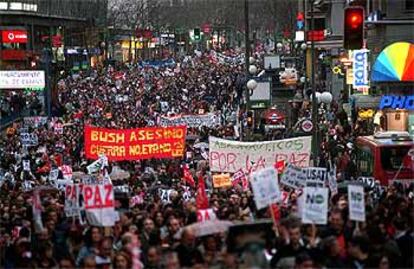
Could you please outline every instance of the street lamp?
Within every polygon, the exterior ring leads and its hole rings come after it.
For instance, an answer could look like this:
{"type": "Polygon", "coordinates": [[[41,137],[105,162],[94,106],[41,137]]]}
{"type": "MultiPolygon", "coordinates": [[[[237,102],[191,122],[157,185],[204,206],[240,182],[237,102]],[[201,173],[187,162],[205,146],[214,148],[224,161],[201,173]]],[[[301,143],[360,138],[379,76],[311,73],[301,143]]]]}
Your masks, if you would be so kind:
{"type": "Polygon", "coordinates": [[[319,98],[321,102],[328,105],[329,104],[332,102],[333,98],[332,94],[329,92],[326,91],[321,94],[320,94],[319,98]]]}
{"type": "Polygon", "coordinates": [[[256,75],[258,69],[257,68],[255,65],[250,65],[249,68],[249,73],[252,75],[256,75]]]}
{"type": "Polygon", "coordinates": [[[303,51],[305,51],[307,48],[307,44],[306,43],[302,43],[301,46],[300,46],[303,51]]]}
{"type": "Polygon", "coordinates": [[[258,84],[256,80],[255,79],[252,79],[248,80],[248,81],[246,85],[249,90],[252,91],[256,88],[258,84]]]}
{"type": "Polygon", "coordinates": [[[278,51],[282,50],[283,46],[283,44],[279,42],[276,44],[276,46],[278,51]]]}

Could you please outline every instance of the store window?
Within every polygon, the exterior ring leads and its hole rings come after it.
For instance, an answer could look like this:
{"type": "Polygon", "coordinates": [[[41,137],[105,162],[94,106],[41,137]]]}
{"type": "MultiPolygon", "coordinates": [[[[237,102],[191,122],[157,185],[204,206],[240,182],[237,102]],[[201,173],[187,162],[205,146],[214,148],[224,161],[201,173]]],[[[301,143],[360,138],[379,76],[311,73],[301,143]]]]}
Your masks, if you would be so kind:
{"type": "Polygon", "coordinates": [[[365,151],[359,148],[356,149],[357,161],[357,167],[359,171],[360,171],[362,176],[372,176],[373,172],[373,164],[374,162],[372,153],[368,148],[368,151],[365,151]]]}
{"type": "Polygon", "coordinates": [[[406,10],[413,11],[414,11],[414,0],[405,0],[405,4],[406,10]]]}
{"type": "Polygon", "coordinates": [[[381,162],[383,169],[389,171],[393,171],[401,169],[403,165],[403,162],[405,155],[406,157],[410,148],[409,146],[406,147],[402,147],[394,148],[396,147],[388,148],[386,147],[381,149],[381,162]]]}

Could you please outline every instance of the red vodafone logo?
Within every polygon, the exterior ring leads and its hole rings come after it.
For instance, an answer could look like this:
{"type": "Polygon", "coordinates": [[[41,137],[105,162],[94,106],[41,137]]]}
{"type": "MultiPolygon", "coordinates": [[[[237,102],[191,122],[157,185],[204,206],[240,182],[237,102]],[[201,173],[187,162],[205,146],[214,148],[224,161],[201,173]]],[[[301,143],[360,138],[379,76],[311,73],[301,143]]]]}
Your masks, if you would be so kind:
{"type": "Polygon", "coordinates": [[[5,43],[27,43],[27,31],[23,30],[3,30],[2,33],[2,42],[5,43]]]}
{"type": "Polygon", "coordinates": [[[313,123],[309,120],[304,120],[301,125],[301,127],[304,132],[308,132],[312,131],[313,127],[313,123]]]}

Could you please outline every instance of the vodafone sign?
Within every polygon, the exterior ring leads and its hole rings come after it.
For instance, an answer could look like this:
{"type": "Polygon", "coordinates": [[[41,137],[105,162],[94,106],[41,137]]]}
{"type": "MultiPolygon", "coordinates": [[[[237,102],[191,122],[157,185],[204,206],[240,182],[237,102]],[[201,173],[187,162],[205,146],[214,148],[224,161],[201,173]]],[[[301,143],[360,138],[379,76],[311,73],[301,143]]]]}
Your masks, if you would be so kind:
{"type": "Polygon", "coordinates": [[[27,43],[27,31],[23,30],[2,30],[2,42],[5,43],[27,43]]]}

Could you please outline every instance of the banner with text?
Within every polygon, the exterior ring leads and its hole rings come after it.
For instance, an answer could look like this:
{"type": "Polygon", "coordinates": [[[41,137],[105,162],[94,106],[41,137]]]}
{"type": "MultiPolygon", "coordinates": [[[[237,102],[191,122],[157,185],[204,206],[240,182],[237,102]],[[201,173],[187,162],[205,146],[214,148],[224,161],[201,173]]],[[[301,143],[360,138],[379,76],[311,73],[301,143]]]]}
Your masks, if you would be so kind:
{"type": "Polygon", "coordinates": [[[173,117],[169,117],[161,116],[159,119],[159,125],[162,126],[186,126],[189,128],[193,128],[205,126],[211,128],[217,126],[221,124],[221,120],[220,117],[214,114],[205,114],[201,115],[185,115],[173,117]]]}
{"type": "Polygon", "coordinates": [[[183,157],[185,146],[186,130],[186,126],[164,127],[156,127],[118,130],[119,129],[108,129],[89,126],[85,126],[85,150],[87,158],[92,159],[98,159],[100,154],[105,154],[109,161],[134,160],[157,158],[166,158],[183,157]]]}
{"type": "Polygon", "coordinates": [[[272,141],[256,142],[242,142],[222,139],[210,136],[209,139],[209,158],[210,170],[213,172],[229,172],[233,173],[241,169],[247,174],[251,173],[264,168],[272,166],[277,162],[282,160],[286,163],[290,163],[299,167],[308,167],[309,163],[311,146],[311,137],[302,137],[272,141]]]}

